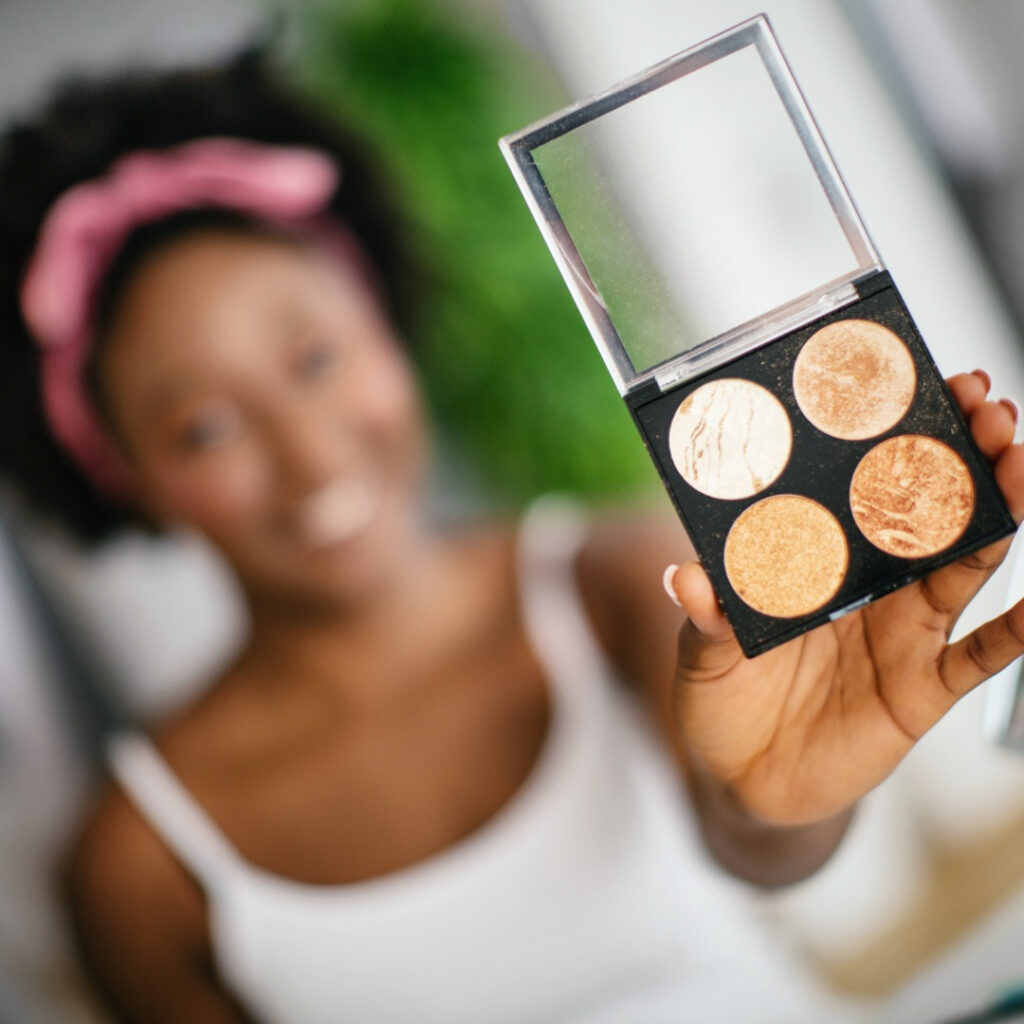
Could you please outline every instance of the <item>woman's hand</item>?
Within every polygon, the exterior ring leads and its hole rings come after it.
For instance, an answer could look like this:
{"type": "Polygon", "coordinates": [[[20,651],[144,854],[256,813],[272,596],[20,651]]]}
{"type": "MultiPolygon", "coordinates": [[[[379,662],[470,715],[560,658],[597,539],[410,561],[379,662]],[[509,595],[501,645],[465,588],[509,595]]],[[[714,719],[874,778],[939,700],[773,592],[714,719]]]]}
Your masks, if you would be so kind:
{"type": "MultiPolygon", "coordinates": [[[[1010,545],[1009,538],[966,557],[859,610],[751,660],[745,658],[715,598],[705,571],[695,561],[677,570],[668,580],[688,616],[679,636],[679,656],[673,701],[685,754],[706,786],[721,789],[741,810],[763,824],[794,826],[833,818],[889,775],[917,740],[962,696],[1024,652],[1024,600],[952,645],[947,642],[959,614],[1000,563],[1010,545]]],[[[996,480],[1018,524],[1024,515],[1024,446],[1012,444],[1017,414],[1011,403],[986,401],[989,377],[979,371],[954,377],[948,383],[967,420],[976,443],[993,465],[996,480]]]]}

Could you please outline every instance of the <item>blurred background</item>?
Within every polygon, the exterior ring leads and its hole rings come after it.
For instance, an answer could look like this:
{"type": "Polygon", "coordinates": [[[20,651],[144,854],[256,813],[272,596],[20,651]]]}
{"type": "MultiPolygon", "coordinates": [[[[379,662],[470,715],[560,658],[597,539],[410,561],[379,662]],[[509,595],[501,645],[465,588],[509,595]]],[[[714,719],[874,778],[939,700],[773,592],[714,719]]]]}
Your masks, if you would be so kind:
{"type": "MultiPolygon", "coordinates": [[[[870,231],[944,373],[989,368],[1001,394],[1024,401],[1024,121],[1017,98],[1023,88],[1024,5],[1014,0],[749,0],[321,0],[300,5],[212,0],[0,0],[0,119],[6,129],[39,103],[56,77],[132,64],[199,62],[266,37],[297,84],[374,139],[399,186],[436,288],[413,337],[436,422],[441,460],[435,490],[439,516],[519,508],[534,495],[557,488],[597,500],[666,500],[636,434],[495,145],[498,137],[765,9],[870,231]]],[[[84,552],[5,493],[0,502],[0,954],[0,1021],[97,1020],[77,982],[52,885],[52,868],[97,770],[102,732],[111,722],[148,720],[189,699],[245,629],[232,587],[211,555],[193,538],[127,538],[84,552]]],[[[865,801],[852,834],[836,858],[807,884],[757,902],[783,941],[800,949],[830,985],[878,1001],[879,1020],[939,1021],[982,1005],[1024,981],[1024,763],[1014,709],[1016,666],[963,703],[921,743],[894,778],[865,801]]],[[[995,578],[964,620],[965,630],[1024,592],[1024,571],[1010,564],[995,578]]]]}

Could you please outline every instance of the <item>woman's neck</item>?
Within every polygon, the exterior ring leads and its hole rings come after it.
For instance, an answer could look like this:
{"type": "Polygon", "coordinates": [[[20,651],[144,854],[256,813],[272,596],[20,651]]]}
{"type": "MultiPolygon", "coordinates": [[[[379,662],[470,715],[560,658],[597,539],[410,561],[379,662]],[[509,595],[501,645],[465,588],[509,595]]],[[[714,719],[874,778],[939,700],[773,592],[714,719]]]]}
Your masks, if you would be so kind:
{"type": "Polygon", "coordinates": [[[439,534],[424,534],[405,547],[405,555],[395,560],[395,567],[353,601],[302,608],[250,594],[252,624],[251,641],[243,657],[247,670],[266,680],[267,687],[301,688],[333,698],[350,708],[377,709],[407,697],[424,675],[424,668],[439,659],[453,635],[480,604],[480,589],[489,574],[479,572],[478,548],[439,534]]]}

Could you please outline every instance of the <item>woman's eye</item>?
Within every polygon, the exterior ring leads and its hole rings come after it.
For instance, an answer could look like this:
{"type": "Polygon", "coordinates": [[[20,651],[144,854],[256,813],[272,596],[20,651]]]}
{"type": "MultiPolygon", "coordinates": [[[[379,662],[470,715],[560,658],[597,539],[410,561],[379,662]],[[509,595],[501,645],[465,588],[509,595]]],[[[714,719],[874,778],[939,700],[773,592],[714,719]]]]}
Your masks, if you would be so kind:
{"type": "Polygon", "coordinates": [[[337,346],[327,343],[323,343],[309,347],[301,353],[297,361],[296,368],[299,377],[303,379],[315,379],[323,375],[333,368],[339,360],[340,356],[337,346]]]}
{"type": "Polygon", "coordinates": [[[230,409],[223,409],[204,413],[196,416],[185,424],[180,434],[180,441],[183,448],[195,452],[207,450],[232,440],[241,431],[241,417],[230,409]]]}

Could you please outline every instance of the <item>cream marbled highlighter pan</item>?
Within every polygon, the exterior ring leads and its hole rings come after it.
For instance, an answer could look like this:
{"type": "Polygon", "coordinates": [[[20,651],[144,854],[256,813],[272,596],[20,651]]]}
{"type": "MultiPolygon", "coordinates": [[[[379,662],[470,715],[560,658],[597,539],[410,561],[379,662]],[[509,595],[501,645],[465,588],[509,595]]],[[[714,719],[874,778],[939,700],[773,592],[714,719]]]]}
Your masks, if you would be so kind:
{"type": "Polygon", "coordinates": [[[861,299],[847,315],[840,311],[736,360],[726,368],[651,401],[633,413],[675,483],[671,492],[746,653],[750,657],[904,584],[1009,529],[992,479],[891,285],[861,299]]]}
{"type": "Polygon", "coordinates": [[[780,401],[766,389],[747,380],[726,378],[709,382],[689,394],[680,405],[672,421],[669,433],[669,448],[672,459],[681,476],[695,489],[708,496],[721,499],[748,498],[764,490],[780,475],[789,459],[792,446],[792,433],[788,416],[780,401]]]}

